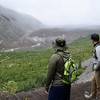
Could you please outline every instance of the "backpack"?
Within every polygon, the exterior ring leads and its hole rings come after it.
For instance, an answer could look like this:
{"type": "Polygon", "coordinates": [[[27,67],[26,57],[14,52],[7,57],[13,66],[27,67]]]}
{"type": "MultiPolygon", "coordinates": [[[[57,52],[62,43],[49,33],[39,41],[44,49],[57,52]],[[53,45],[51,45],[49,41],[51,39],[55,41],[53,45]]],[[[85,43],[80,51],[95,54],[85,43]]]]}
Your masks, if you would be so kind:
{"type": "Polygon", "coordinates": [[[64,63],[64,68],[63,81],[65,84],[70,84],[77,80],[78,74],[78,66],[79,65],[75,64],[74,59],[73,61],[71,57],[69,57],[65,62],[64,59],[59,53],[58,56],[59,54],[62,59],[63,59],[64,63]]]}

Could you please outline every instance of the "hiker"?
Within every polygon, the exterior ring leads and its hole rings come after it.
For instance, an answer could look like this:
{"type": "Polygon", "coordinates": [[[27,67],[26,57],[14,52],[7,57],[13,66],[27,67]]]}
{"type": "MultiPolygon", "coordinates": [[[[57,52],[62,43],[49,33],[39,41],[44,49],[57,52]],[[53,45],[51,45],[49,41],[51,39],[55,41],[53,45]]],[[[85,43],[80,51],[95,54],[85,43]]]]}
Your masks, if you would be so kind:
{"type": "MultiPolygon", "coordinates": [[[[48,68],[47,80],[46,85],[46,89],[45,87],[47,94],[48,92],[48,100],[70,100],[70,95],[71,83],[70,79],[71,81],[70,77],[71,78],[69,74],[69,72],[71,72],[73,70],[74,66],[71,70],[71,67],[67,66],[70,64],[68,64],[69,62],[66,63],[66,69],[67,69],[69,70],[65,70],[65,61],[67,61],[69,59],[70,55],[71,54],[67,51],[65,50],[67,49],[66,42],[65,40],[61,38],[57,38],[53,43],[52,45],[55,51],[55,52],[51,57],[49,61],[48,68]],[[68,76],[66,78],[68,79],[64,80],[64,76],[68,76]],[[70,69],[71,71],[69,71],[70,69]]],[[[74,74],[73,80],[73,82],[76,78],[74,74]]]]}
{"type": "Polygon", "coordinates": [[[86,94],[84,95],[86,99],[90,99],[88,100],[95,98],[93,99],[97,100],[95,99],[100,100],[100,48],[99,35],[95,33],[91,35],[91,39],[94,46],[94,50],[93,57],[95,61],[93,63],[93,68],[94,74],[91,84],[91,94],[90,95],[86,94]]]}

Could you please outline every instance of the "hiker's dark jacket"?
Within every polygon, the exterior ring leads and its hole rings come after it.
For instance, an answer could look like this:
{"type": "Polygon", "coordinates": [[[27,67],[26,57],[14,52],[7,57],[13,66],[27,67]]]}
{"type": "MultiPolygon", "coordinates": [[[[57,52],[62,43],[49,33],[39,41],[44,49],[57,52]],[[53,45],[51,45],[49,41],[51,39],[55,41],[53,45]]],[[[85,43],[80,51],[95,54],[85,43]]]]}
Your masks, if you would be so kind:
{"type": "Polygon", "coordinates": [[[61,86],[65,84],[62,82],[64,73],[64,59],[68,59],[69,57],[69,53],[68,52],[64,52],[63,50],[58,49],[56,53],[52,55],[49,61],[48,68],[47,80],[46,84],[46,88],[48,91],[48,89],[50,85],[50,84],[54,86],[61,86]]]}

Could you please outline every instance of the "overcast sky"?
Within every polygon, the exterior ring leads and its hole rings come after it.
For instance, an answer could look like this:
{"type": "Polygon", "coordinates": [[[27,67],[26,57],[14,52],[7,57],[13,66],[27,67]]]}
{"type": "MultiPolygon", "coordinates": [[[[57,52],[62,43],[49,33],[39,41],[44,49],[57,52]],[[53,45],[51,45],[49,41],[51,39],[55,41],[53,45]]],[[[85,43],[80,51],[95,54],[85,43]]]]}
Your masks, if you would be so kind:
{"type": "Polygon", "coordinates": [[[75,24],[73,25],[80,24],[84,24],[82,25],[86,24],[90,25],[94,24],[96,25],[100,24],[100,0],[0,0],[0,4],[8,8],[10,8],[19,12],[26,13],[31,15],[38,19],[45,24],[52,25],[70,25],[75,24]]]}

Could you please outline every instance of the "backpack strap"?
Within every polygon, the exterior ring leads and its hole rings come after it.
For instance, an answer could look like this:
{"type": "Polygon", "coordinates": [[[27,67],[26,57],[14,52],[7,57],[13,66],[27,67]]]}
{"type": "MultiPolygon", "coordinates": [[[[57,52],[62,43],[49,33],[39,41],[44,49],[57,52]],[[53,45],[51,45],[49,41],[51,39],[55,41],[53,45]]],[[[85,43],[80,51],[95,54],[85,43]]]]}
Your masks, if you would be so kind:
{"type": "MultiPolygon", "coordinates": [[[[64,59],[62,55],[58,53],[57,53],[60,57],[62,60],[64,64],[64,72],[65,70],[65,65],[66,61],[64,61],[64,59]]],[[[67,73],[70,73],[70,66],[67,71],[66,69],[67,73]]]]}
{"type": "Polygon", "coordinates": [[[55,54],[59,55],[63,62],[65,63],[64,60],[63,56],[61,54],[57,53],[55,54]]]}

